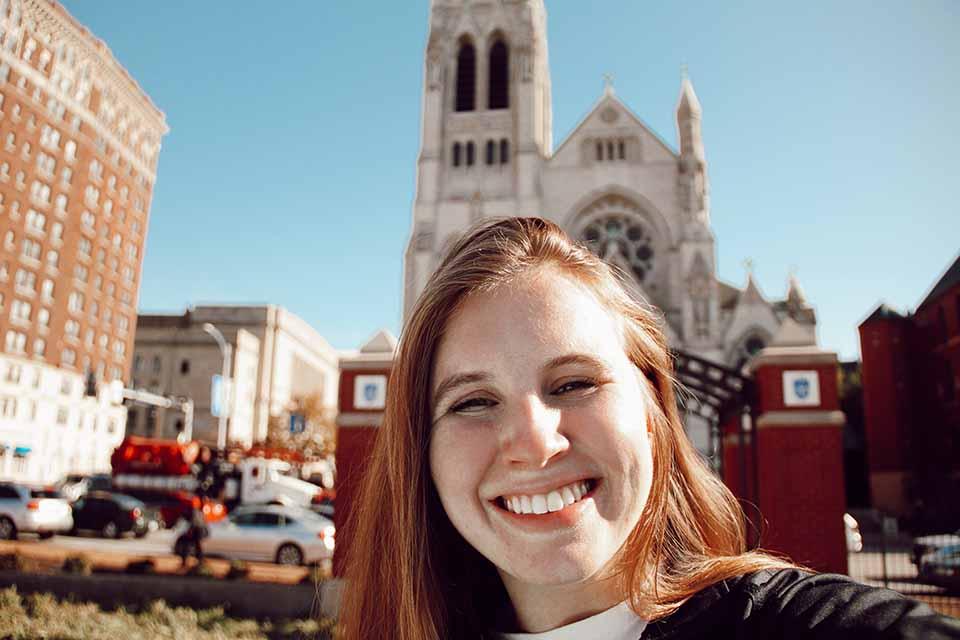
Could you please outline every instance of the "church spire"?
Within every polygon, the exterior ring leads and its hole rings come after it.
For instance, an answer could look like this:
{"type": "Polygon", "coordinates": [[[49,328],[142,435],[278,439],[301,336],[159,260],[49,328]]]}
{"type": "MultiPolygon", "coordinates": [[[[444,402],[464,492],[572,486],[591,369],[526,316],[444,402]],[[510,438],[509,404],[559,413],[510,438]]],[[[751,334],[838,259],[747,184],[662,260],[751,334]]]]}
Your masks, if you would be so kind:
{"type": "Polygon", "coordinates": [[[680,138],[681,155],[686,156],[690,155],[703,161],[704,155],[701,131],[702,108],[691,82],[684,69],[682,76],[680,97],[676,111],[676,115],[680,138]]]}

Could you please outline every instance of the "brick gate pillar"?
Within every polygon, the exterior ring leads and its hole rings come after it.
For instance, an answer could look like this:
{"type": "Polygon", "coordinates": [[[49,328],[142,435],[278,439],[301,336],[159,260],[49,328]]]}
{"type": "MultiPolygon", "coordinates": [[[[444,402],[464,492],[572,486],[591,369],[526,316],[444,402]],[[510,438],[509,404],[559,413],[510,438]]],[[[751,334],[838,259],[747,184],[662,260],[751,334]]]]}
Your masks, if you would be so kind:
{"type": "Polygon", "coordinates": [[[345,569],[344,558],[350,544],[352,510],[374,441],[378,429],[382,421],[389,376],[397,343],[396,339],[386,331],[379,331],[355,356],[341,358],[338,401],[336,462],[337,466],[336,493],[334,520],[337,532],[333,567],[334,577],[342,577],[345,569]]]}
{"type": "Polygon", "coordinates": [[[757,443],[757,489],[758,505],[765,522],[760,544],[765,548],[784,553],[795,561],[820,571],[847,573],[847,557],[843,518],[845,500],[842,449],[842,430],[846,418],[839,408],[836,354],[812,347],[772,347],[762,350],[748,365],[758,386],[754,431],[757,443]]]}

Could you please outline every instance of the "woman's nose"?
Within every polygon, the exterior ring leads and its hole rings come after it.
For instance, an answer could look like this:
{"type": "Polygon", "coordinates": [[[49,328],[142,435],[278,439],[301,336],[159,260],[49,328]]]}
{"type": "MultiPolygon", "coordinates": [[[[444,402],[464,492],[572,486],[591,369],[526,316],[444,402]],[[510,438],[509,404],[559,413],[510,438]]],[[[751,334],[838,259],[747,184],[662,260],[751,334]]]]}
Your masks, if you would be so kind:
{"type": "Polygon", "coordinates": [[[544,466],[554,457],[560,455],[569,449],[570,443],[561,431],[561,410],[547,406],[534,394],[526,397],[505,415],[500,430],[500,442],[501,452],[509,464],[529,466],[540,468],[544,466]]]}

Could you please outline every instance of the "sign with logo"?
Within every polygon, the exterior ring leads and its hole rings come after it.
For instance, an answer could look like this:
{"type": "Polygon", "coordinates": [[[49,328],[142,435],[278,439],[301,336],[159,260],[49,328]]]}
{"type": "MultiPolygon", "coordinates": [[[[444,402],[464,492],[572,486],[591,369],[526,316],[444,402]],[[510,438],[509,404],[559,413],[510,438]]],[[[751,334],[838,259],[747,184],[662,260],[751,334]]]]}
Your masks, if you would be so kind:
{"type": "Polygon", "coordinates": [[[820,399],[819,376],[817,371],[784,371],[783,376],[783,386],[784,404],[789,407],[798,406],[820,406],[820,399]]]}
{"type": "Polygon", "coordinates": [[[306,419],[304,415],[296,414],[290,414],[290,434],[299,434],[304,432],[306,428],[306,419]]]}
{"type": "Polygon", "coordinates": [[[354,387],[354,406],[358,409],[383,409],[385,405],[386,389],[387,379],[385,375],[360,375],[355,378],[354,387]]]}

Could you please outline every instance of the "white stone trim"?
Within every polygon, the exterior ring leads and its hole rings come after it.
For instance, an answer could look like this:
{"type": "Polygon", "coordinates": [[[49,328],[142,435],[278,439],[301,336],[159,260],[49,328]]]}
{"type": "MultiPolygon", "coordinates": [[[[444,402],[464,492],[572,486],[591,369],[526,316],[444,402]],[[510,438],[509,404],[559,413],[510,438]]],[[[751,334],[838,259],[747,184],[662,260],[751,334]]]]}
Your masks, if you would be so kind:
{"type": "Polygon", "coordinates": [[[747,365],[748,374],[754,374],[759,367],[769,365],[798,365],[837,364],[839,358],[835,352],[826,351],[817,347],[805,346],[801,347],[768,347],[759,352],[747,365]]]}
{"type": "Polygon", "coordinates": [[[770,411],[756,419],[757,429],[783,427],[814,426],[843,427],[846,422],[845,414],[841,411],[770,411]]]}

